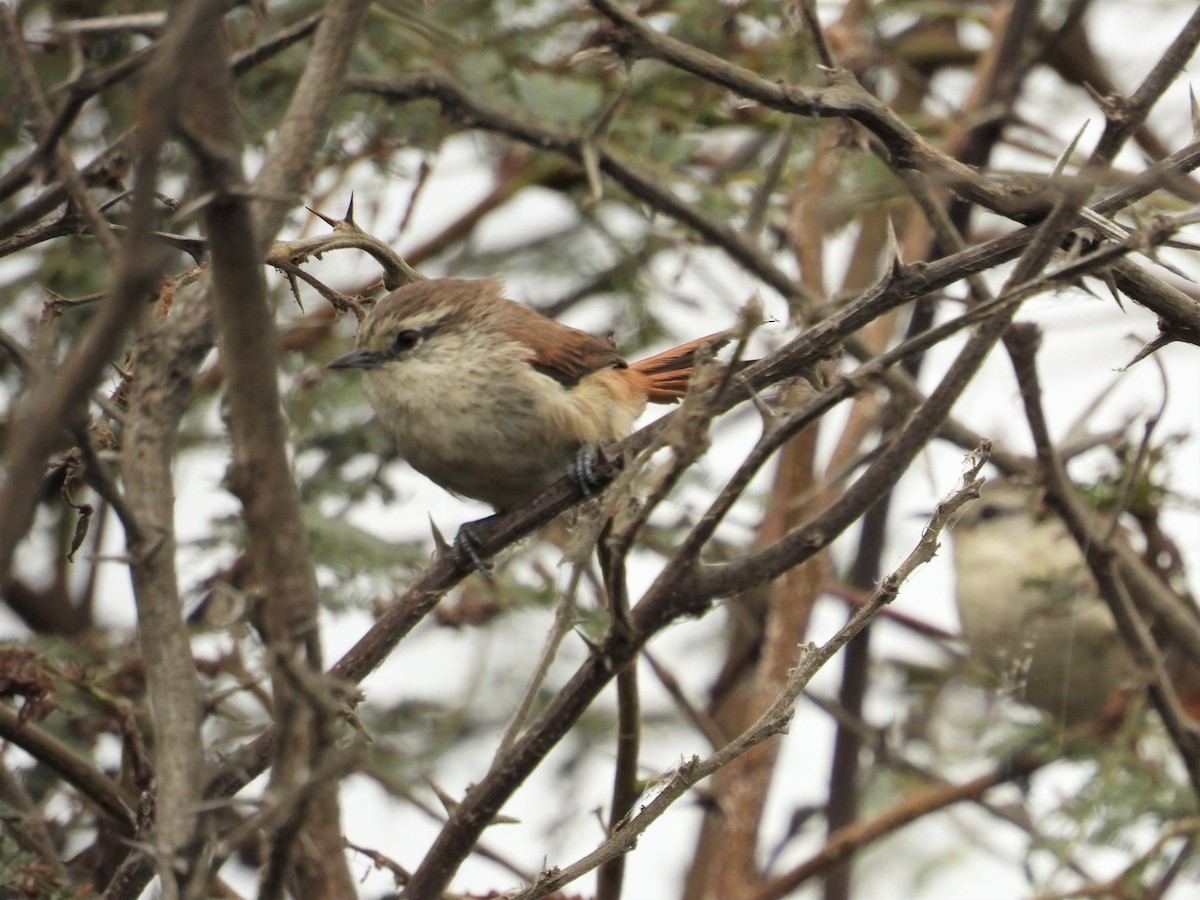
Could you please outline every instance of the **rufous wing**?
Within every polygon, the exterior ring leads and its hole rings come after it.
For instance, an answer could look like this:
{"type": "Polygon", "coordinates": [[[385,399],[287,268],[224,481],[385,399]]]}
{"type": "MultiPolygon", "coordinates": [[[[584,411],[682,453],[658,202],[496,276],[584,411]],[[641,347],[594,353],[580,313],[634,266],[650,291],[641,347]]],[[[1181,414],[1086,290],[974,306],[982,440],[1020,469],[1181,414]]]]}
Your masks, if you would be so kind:
{"type": "Polygon", "coordinates": [[[508,336],[528,347],[533,353],[530,362],[534,368],[568,387],[573,387],[586,375],[604,368],[624,368],[628,365],[610,341],[552,320],[523,305],[510,301],[513,305],[508,311],[503,329],[508,336]]]}

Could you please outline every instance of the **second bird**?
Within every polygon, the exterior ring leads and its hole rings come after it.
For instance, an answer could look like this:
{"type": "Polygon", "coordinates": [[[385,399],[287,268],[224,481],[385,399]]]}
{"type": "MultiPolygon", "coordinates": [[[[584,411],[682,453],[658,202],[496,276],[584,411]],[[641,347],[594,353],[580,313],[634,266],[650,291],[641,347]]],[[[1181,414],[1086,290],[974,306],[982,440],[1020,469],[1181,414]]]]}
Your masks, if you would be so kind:
{"type": "Polygon", "coordinates": [[[1062,521],[1041,507],[1035,490],[1010,483],[990,482],[953,531],[953,554],[956,576],[956,598],[964,634],[974,660],[1017,698],[1042,709],[1064,725],[1076,724],[1098,717],[1114,694],[1133,680],[1134,670],[1111,613],[1093,585],[1083,555],[1062,521]]]}

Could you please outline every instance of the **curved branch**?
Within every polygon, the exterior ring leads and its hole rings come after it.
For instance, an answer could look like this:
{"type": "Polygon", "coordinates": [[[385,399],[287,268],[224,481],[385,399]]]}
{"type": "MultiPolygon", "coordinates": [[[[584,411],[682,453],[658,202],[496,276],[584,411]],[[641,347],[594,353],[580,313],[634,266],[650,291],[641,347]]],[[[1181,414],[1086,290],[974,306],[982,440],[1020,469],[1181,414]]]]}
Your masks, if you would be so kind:
{"type": "Polygon", "coordinates": [[[32,757],[57,772],[63,779],[100,808],[126,837],[131,837],[137,832],[137,799],[127,795],[119,785],[60,741],[25,720],[6,705],[0,704],[0,737],[20,747],[32,757]]]}

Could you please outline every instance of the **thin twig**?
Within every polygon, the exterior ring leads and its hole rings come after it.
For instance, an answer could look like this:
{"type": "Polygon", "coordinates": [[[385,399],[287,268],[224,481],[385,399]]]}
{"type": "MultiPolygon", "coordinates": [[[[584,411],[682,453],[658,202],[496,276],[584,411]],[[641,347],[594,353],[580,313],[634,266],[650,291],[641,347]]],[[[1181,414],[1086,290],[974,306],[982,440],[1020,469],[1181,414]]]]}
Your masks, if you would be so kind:
{"type": "Polygon", "coordinates": [[[593,852],[567,867],[544,872],[531,887],[514,896],[514,900],[535,900],[557,890],[593,869],[631,849],[640,835],[694,785],[769,738],[786,732],[794,711],[794,704],[812,677],[897,595],[900,587],[916,569],[933,558],[937,551],[939,534],[953,519],[961,506],[978,495],[979,481],[976,476],[987,460],[986,452],[977,456],[964,476],[961,487],[940,502],[917,544],[901,564],[884,580],[865,605],[855,611],[845,625],[822,646],[804,645],[796,666],[788,676],[787,683],[757,721],[732,741],[704,760],[694,757],[648,789],[648,798],[636,816],[616,828],[607,840],[593,852]]]}
{"type": "MultiPolygon", "coordinates": [[[[1162,654],[1138,610],[1147,608],[1156,615],[1164,613],[1157,595],[1165,589],[1153,573],[1147,571],[1141,561],[1118,542],[1104,540],[1105,528],[1093,519],[1076,495],[1051,439],[1041,400],[1041,388],[1035,361],[1037,341],[1033,332],[1017,331],[1008,345],[1050,500],[1078,544],[1099,591],[1109,607],[1126,647],[1139,667],[1151,676],[1150,697],[1186,767],[1193,791],[1200,799],[1200,730],[1180,707],[1162,654]],[[1142,602],[1135,603],[1130,594],[1136,593],[1142,602]]],[[[1168,603],[1174,610],[1165,618],[1170,623],[1172,639],[1186,646],[1195,659],[1200,657],[1194,648],[1200,635],[1200,617],[1194,607],[1173,596],[1168,603]]]]}
{"type": "Polygon", "coordinates": [[[126,837],[136,833],[136,799],[127,795],[120,786],[61,742],[33,724],[25,721],[6,705],[0,704],[0,737],[20,747],[31,756],[55,771],[86,798],[97,805],[126,837]]]}
{"type": "MultiPolygon", "coordinates": [[[[37,77],[25,44],[8,4],[0,4],[0,42],[10,63],[14,66],[25,100],[31,104],[36,124],[43,136],[50,132],[53,122],[52,114],[37,77]]],[[[88,192],[86,183],[69,152],[60,143],[54,142],[49,148],[57,180],[65,186],[73,202],[88,225],[91,232],[111,262],[116,261],[122,249],[88,192]]]]}
{"type": "Polygon", "coordinates": [[[499,742],[492,766],[497,764],[519,735],[537,698],[551,666],[565,637],[579,623],[579,618],[576,600],[579,585],[585,565],[577,563],[572,566],[566,587],[563,591],[556,606],[554,622],[544,641],[542,649],[525,689],[499,742]]]}

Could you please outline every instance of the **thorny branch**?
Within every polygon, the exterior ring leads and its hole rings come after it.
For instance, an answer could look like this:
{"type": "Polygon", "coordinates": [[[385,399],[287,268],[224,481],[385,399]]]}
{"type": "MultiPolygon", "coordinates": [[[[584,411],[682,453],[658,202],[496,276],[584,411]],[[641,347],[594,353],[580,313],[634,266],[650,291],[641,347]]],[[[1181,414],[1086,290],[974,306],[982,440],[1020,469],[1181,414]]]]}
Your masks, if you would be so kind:
{"type": "Polygon", "coordinates": [[[977,497],[982,480],[977,477],[988,460],[988,451],[984,447],[971,462],[958,489],[938,504],[917,545],[891,574],[886,577],[864,605],[856,609],[845,625],[824,644],[803,646],[797,663],[789,675],[786,686],[752,726],[704,760],[693,758],[675,771],[661,778],[647,789],[647,798],[637,813],[621,823],[600,847],[567,868],[544,871],[529,889],[516,895],[519,900],[537,900],[566,885],[595,868],[631,850],[643,832],[693,786],[765,740],[786,732],[793,715],[795,703],[814,675],[888,604],[894,600],[903,584],[917,568],[931,560],[939,548],[938,537],[946,526],[953,521],[964,504],[977,497]]]}
{"type": "MultiPolygon", "coordinates": [[[[452,811],[433,849],[411,876],[414,897],[439,893],[500,807],[622,667],[633,666],[646,640],[678,617],[703,612],[718,596],[768,580],[822,549],[897,479],[936,432],[970,444],[975,437],[948,418],[950,407],[1024,299],[1064,280],[1111,270],[1118,286],[1159,314],[1164,337],[1200,343],[1200,310],[1192,298],[1147,273],[1126,257],[1167,243],[1188,217],[1158,220],[1124,235],[1107,218],[1200,165],[1200,144],[1185,148],[1091,205],[1083,206],[1120,148],[1191,56],[1200,32],[1197,13],[1132,99],[1110,102],[1105,133],[1083,172],[1024,183],[981,173],[937,149],[841,69],[807,2],[801,7],[827,67],[820,88],[774,81],[662,34],[612,0],[592,3],[617,27],[605,39],[629,58],[650,57],[753,102],[803,118],[834,118],[858,123],[914,196],[948,255],[930,264],[895,265],[879,284],[828,315],[811,292],[779,266],[750,229],[740,232],[606,147],[600,128],[582,138],[527,123],[485,105],[443,75],[419,75],[403,81],[352,81],[349,88],[399,103],[428,96],[440,102],[444,118],[558,155],[556,171],[585,166],[594,191],[604,175],[646,206],[680,223],[787,298],[813,326],[778,352],[733,376],[690,421],[694,408],[639,433],[611,451],[600,467],[625,498],[639,464],[677,428],[697,440],[714,416],[846,348],[863,363],[797,411],[778,416],[764,406],[764,436],[692,529],[663,574],[632,609],[623,604],[610,630],[550,706],[521,732],[522,711],[485,777],[452,811]],[[696,562],[734,502],[788,438],[838,403],[883,383],[908,422],[885,441],[844,497],[770,547],[723,565],[696,562]],[[971,279],[974,308],[877,356],[857,336],[865,324],[964,279],[971,279]],[[943,185],[974,202],[1028,224],[1027,228],[969,247],[933,193],[943,185]],[[981,327],[928,398],[895,365],[974,324],[981,327]],[[994,300],[976,274],[1021,256],[1005,287],[994,300]],[[1046,275],[1048,259],[1072,241],[1084,249],[1046,275]]],[[[212,270],[140,339],[130,420],[125,431],[125,519],[145,641],[153,639],[151,597],[168,616],[177,670],[196,687],[178,595],[170,484],[175,436],[200,360],[212,345],[208,292],[269,312],[262,301],[262,258],[293,201],[303,196],[316,148],[331,130],[333,104],[364,5],[346,2],[289,28],[235,62],[235,75],[321,27],[305,77],[257,184],[246,195],[231,176],[238,165],[232,143],[209,143],[222,129],[182,130],[205,171],[209,240],[192,244],[213,254],[212,270]]],[[[9,479],[0,498],[8,514],[0,525],[0,573],[28,525],[39,467],[62,424],[76,437],[86,432],[84,407],[100,364],[113,355],[138,307],[152,297],[162,264],[151,250],[153,157],[166,125],[148,113],[139,124],[133,226],[125,241],[126,266],[60,376],[38,381],[9,448],[9,479]]],[[[303,632],[315,618],[315,588],[290,480],[257,482],[244,456],[260,421],[270,430],[253,459],[272,459],[275,476],[288,470],[273,365],[237,371],[238,361],[273,359],[270,315],[251,324],[227,305],[221,323],[234,376],[230,412],[247,508],[257,566],[271,601],[302,599],[303,632]]],[[[88,166],[76,169],[63,144],[86,99],[122,80],[171,47],[171,27],[154,45],[106,69],[73,79],[56,114],[25,71],[28,93],[37,101],[37,146],[0,180],[0,199],[24,187],[43,160],[59,159],[58,181],[0,225],[4,237],[70,200],[61,220],[4,245],[9,250],[86,228],[98,241],[116,241],[85,191],[125,167],[131,139],[122,137],[88,166]]],[[[342,714],[318,676],[284,660],[275,694],[328,719],[316,738],[331,752],[305,760],[292,720],[264,733],[228,760],[205,788],[208,799],[225,799],[277,760],[274,778],[311,762],[320,772],[245,827],[275,824],[277,853],[265,880],[265,893],[282,891],[285,857],[310,799],[343,774],[332,758],[332,730],[342,714]]],[[[903,567],[821,652],[809,652],[766,716],[707,760],[684,765],[640,812],[616,821],[612,836],[593,854],[534,887],[538,897],[626,851],[650,822],[698,779],[785,727],[796,695],[811,673],[892,595],[908,569],[903,567]]],[[[442,554],[333,668],[329,676],[356,682],[367,676],[466,573],[442,554]]],[[[913,818],[1041,764],[1025,759],[1007,770],[897,806],[876,820],[837,831],[817,857],[761,886],[760,897],[779,896],[866,843],[913,818]]],[[[530,506],[499,521],[484,542],[489,553],[528,534],[577,500],[575,487],[563,481],[530,506]]],[[[615,529],[613,574],[622,585],[624,559],[650,514],[696,457],[676,452],[643,510],[615,529]]],[[[1146,592],[1120,550],[1098,542],[1097,578],[1106,573],[1114,604],[1146,592]]],[[[88,773],[63,774],[130,831],[136,827],[117,789],[88,773]]],[[[135,845],[107,896],[132,897],[147,883],[153,847],[135,845]]],[[[1190,726],[1177,718],[1169,724],[1196,786],[1200,767],[1190,726]]],[[[199,797],[199,761],[178,793],[174,811],[188,818],[199,797]]],[[[343,234],[285,247],[300,255],[368,240],[343,234]]],[[[184,738],[199,748],[199,726],[192,720],[157,742],[160,753],[184,738]]],[[[1033,24],[1014,18],[1007,36],[1014,49],[1033,24]]],[[[156,98],[173,111],[176,82],[165,81],[156,98]]],[[[305,646],[313,666],[319,659],[306,634],[292,634],[293,648],[305,646]]],[[[1146,602],[1160,614],[1169,594],[1160,584],[1146,602]]],[[[34,743],[38,758],[70,760],[51,745],[34,743]]],[[[1200,628],[1182,627],[1182,642],[1200,650],[1200,628]]],[[[1001,466],[1028,468],[1030,461],[997,453],[1001,466]]],[[[198,842],[162,866],[202,854],[198,842]]],[[[6,43],[21,42],[7,11],[6,43]]],[[[771,184],[777,183],[787,152],[781,146],[771,184]]],[[[564,602],[560,637],[573,608],[564,602]]],[[[119,503],[119,488],[100,486],[119,503]]],[[[1045,465],[1048,436],[1038,444],[1045,465]]]]}
{"type": "Polygon", "coordinates": [[[1099,591],[1111,611],[1125,645],[1138,666],[1150,679],[1150,696],[1185,765],[1195,795],[1200,800],[1200,727],[1183,712],[1164,658],[1143,616],[1169,622],[1169,641],[1184,647],[1187,660],[1200,659],[1200,614],[1183,598],[1174,595],[1122,542],[1101,528],[1075,493],[1049,431],[1041,400],[1042,393],[1036,365],[1037,333],[1030,326],[1015,332],[1010,342],[1010,352],[1037,451],[1040,471],[1045,479],[1049,497],[1078,544],[1099,591]]]}

